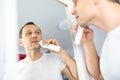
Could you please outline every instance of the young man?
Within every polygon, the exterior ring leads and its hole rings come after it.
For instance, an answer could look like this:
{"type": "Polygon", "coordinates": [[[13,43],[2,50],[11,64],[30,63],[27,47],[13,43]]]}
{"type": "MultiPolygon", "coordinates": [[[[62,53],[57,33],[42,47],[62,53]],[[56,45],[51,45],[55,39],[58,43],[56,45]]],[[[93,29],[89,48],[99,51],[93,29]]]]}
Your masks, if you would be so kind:
{"type": "MultiPolygon", "coordinates": [[[[40,42],[42,39],[42,34],[40,28],[32,22],[29,22],[23,26],[20,31],[19,35],[19,39],[20,45],[24,47],[26,53],[26,57],[23,60],[19,61],[11,71],[11,72],[6,75],[9,75],[5,77],[5,80],[63,80],[62,77],[62,73],[66,75],[70,80],[78,80],[77,75],[76,65],[75,61],[71,56],[66,53],[66,51],[61,48],[59,52],[55,54],[53,53],[48,54],[44,53],[43,54],[40,50],[39,40],[40,42]]],[[[45,40],[44,39],[43,44],[48,44],[46,45],[53,44],[59,46],[60,46],[57,40],[55,39],[48,39],[50,40],[45,40]]]]}
{"type": "MultiPolygon", "coordinates": [[[[75,15],[76,18],[79,25],[83,27],[84,27],[84,31],[82,39],[82,42],[84,46],[86,59],[86,62],[89,73],[96,79],[94,80],[120,80],[120,69],[119,71],[120,65],[120,5],[119,0],[73,0],[74,4],[73,11],[72,9],[72,14],[75,15]],[[100,58],[99,57],[97,54],[93,39],[94,38],[93,34],[93,30],[88,27],[86,27],[90,25],[93,25],[98,28],[100,28],[105,31],[107,32],[107,36],[104,43],[102,51],[100,58]]],[[[77,32],[77,26],[75,26],[73,30],[77,32]]]]}

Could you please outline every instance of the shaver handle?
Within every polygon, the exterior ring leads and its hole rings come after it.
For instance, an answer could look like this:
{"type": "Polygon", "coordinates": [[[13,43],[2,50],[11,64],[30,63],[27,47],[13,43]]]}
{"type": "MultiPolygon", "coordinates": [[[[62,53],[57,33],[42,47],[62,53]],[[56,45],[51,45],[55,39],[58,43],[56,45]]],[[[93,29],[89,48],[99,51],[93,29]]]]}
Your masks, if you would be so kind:
{"type": "Polygon", "coordinates": [[[79,26],[78,25],[77,35],[76,33],[75,40],[75,44],[78,45],[80,44],[83,33],[83,28],[79,26]]]}
{"type": "Polygon", "coordinates": [[[58,46],[51,44],[47,45],[46,43],[44,46],[41,40],[39,43],[43,49],[44,48],[45,48],[58,52],[60,51],[60,46],[58,46]]]}

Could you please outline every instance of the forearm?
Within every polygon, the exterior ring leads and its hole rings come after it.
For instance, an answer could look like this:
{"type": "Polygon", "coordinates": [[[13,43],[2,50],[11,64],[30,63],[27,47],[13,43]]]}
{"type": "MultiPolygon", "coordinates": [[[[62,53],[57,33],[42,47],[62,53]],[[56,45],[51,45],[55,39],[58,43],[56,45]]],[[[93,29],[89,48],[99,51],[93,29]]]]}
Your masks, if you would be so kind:
{"type": "Polygon", "coordinates": [[[63,49],[61,49],[60,54],[61,57],[63,58],[67,65],[72,75],[75,79],[76,80],[78,80],[78,76],[76,64],[75,60],[67,53],[65,53],[67,52],[63,50],[63,49]]]}
{"type": "Polygon", "coordinates": [[[101,76],[99,64],[99,57],[98,57],[96,49],[93,41],[92,41],[90,42],[89,42],[85,44],[84,45],[85,52],[86,60],[87,68],[91,76],[93,76],[95,79],[100,80],[101,80],[100,77],[101,76]]]}

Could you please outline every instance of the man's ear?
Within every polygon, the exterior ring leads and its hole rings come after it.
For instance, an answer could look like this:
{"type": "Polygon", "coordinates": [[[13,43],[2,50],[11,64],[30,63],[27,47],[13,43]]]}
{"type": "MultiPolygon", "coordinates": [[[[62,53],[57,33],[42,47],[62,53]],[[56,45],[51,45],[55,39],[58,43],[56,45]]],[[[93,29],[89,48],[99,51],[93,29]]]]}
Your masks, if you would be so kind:
{"type": "Polygon", "coordinates": [[[22,41],[22,39],[19,39],[19,42],[20,46],[23,46],[22,41]]]}

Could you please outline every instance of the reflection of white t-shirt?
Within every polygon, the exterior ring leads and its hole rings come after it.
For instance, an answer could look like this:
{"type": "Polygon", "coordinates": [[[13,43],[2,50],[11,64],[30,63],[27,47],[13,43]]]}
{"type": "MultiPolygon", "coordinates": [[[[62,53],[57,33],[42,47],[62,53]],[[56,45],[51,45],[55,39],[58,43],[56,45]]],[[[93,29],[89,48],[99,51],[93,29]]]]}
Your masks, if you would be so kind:
{"type": "Polygon", "coordinates": [[[12,71],[10,72],[5,76],[5,80],[63,80],[62,77],[61,71],[65,68],[66,65],[63,61],[58,55],[50,53],[51,54],[47,54],[43,53],[45,54],[38,60],[33,62],[24,63],[23,61],[18,62],[13,69],[14,70],[10,70],[12,71]]]}
{"type": "Polygon", "coordinates": [[[106,38],[104,43],[102,52],[101,57],[100,64],[101,70],[104,80],[120,80],[120,26],[118,27],[107,34],[107,38],[106,38]]]}

